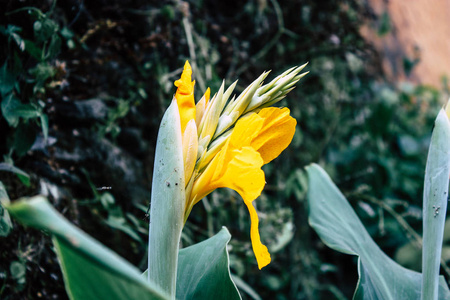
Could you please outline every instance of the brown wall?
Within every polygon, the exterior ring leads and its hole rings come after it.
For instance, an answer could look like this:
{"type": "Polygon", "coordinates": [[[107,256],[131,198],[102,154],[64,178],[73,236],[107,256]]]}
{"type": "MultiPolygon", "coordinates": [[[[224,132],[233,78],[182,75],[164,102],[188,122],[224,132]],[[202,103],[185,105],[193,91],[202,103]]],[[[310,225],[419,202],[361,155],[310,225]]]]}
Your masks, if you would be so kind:
{"type": "Polygon", "coordinates": [[[432,85],[438,88],[442,88],[442,78],[445,74],[450,80],[450,0],[367,0],[376,14],[380,16],[386,11],[390,16],[391,31],[383,36],[378,36],[376,27],[380,25],[380,17],[377,23],[372,23],[362,29],[363,34],[372,41],[383,57],[383,67],[389,79],[397,82],[408,79],[416,83],[422,83],[432,85]],[[410,61],[419,58],[421,59],[408,77],[403,70],[403,57],[408,57],[410,61]]]}

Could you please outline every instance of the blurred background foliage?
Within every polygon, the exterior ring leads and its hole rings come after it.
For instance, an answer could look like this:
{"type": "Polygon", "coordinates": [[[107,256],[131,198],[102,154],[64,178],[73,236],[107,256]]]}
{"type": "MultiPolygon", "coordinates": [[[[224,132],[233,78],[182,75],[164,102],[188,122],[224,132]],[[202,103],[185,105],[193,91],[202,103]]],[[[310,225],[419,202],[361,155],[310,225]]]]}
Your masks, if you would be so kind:
{"type": "MultiPolygon", "coordinates": [[[[175,91],[173,83],[179,76],[185,60],[189,59],[194,69],[197,100],[209,86],[214,94],[224,77],[228,85],[238,78],[237,90],[241,91],[265,70],[272,70],[271,78],[288,68],[309,61],[309,73],[280,105],[289,107],[299,124],[292,145],[275,161],[265,167],[267,184],[263,194],[255,203],[259,212],[262,239],[272,252],[272,263],[259,272],[250,245],[248,212],[237,194],[229,190],[215,192],[194,209],[183,232],[183,247],[201,241],[227,226],[233,236],[230,244],[231,268],[244,299],[345,299],[352,295],[357,279],[356,258],[333,252],[323,244],[307,224],[306,177],[302,167],[312,162],[321,163],[344,192],[372,235],[385,252],[410,268],[419,269],[422,189],[426,155],[434,119],[448,93],[448,86],[441,89],[409,83],[388,83],[384,78],[378,53],[360,34],[359,28],[368,22],[380,36],[390,30],[389,15],[376,16],[365,1],[260,0],[248,1],[169,1],[117,0],[17,1],[5,0],[0,11],[0,81],[1,103],[0,132],[0,177],[11,200],[40,193],[48,196],[56,208],[75,224],[143,270],[146,266],[147,217],[154,150],[159,122],[175,91]]],[[[22,227],[14,222],[11,230],[0,205],[0,217],[7,229],[0,239],[0,298],[5,299],[67,299],[60,271],[49,237],[43,233],[22,227]]],[[[443,257],[450,258],[450,249],[446,245],[443,257]]]]}

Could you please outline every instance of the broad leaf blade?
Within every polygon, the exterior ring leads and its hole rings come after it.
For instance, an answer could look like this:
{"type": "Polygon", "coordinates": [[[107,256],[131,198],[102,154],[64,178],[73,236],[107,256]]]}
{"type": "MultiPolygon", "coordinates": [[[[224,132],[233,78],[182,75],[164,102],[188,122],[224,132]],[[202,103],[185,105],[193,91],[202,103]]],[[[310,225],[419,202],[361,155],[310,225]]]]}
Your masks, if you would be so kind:
{"type": "MultiPolygon", "coordinates": [[[[358,269],[360,277],[353,299],[391,299],[396,300],[405,299],[420,299],[422,275],[402,267],[385,254],[372,239],[348,202],[331,180],[324,170],[317,165],[313,164],[307,167],[307,171],[309,179],[308,193],[309,213],[309,223],[315,230],[324,243],[335,250],[345,253],[359,256],[358,269]]],[[[439,291],[439,299],[450,299],[450,294],[447,286],[441,276],[439,291]]]]}
{"type": "Polygon", "coordinates": [[[200,243],[180,250],[179,253],[179,260],[177,282],[177,299],[205,299],[224,300],[241,299],[238,291],[231,278],[228,253],[226,248],[231,236],[224,226],[219,233],[212,237],[200,243]]]}
{"type": "Polygon", "coordinates": [[[140,277],[139,270],[112,251],[105,247],[73,225],[62,216],[49,204],[45,198],[39,196],[34,198],[17,201],[7,208],[14,217],[25,225],[48,231],[53,237],[62,268],[67,291],[71,299],[81,300],[114,299],[120,300],[137,299],[170,299],[159,288],[140,277]]]}
{"type": "Polygon", "coordinates": [[[441,110],[436,120],[431,140],[428,156],[424,182],[423,215],[423,243],[422,266],[423,277],[422,286],[422,299],[437,299],[438,295],[438,280],[445,222],[447,209],[450,168],[450,125],[445,111],[441,110]]]}
{"type": "Polygon", "coordinates": [[[185,192],[184,167],[184,162],[183,158],[180,116],[176,100],[173,100],[171,104],[164,114],[159,130],[155,152],[155,160],[152,184],[149,235],[148,262],[149,280],[153,281],[173,298],[175,297],[178,254],[181,233],[184,223],[185,192]]]}

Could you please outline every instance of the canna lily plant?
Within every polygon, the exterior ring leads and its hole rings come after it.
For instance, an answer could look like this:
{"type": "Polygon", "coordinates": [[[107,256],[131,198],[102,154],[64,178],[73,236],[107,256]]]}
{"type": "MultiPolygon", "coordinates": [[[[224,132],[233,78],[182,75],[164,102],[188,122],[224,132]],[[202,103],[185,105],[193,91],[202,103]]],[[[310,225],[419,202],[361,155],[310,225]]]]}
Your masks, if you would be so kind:
{"type": "Polygon", "coordinates": [[[150,218],[151,222],[150,227],[148,276],[171,294],[175,293],[178,247],[182,228],[192,210],[193,206],[217,188],[228,187],[239,193],[248,209],[251,222],[250,235],[253,249],[259,269],[269,264],[271,260],[267,247],[261,242],[258,226],[259,220],[253,202],[261,193],[265,184],[265,177],[261,167],[275,158],[289,145],[295,132],[296,120],[290,116],[290,109],[271,107],[289,93],[306,73],[299,73],[306,65],[289,69],[267,84],[262,84],[269,73],[265,72],[244,90],[239,96],[230,98],[237,82],[232,83],[226,90],[224,82],[217,93],[211,99],[209,87],[196,105],[194,98],[195,81],[192,81],[192,68],[187,60],[180,79],[174,82],[177,89],[171,104],[163,117],[157,143],[150,218]],[[156,222],[171,230],[162,234],[156,222]],[[166,217],[172,215],[173,221],[166,217]],[[172,138],[170,143],[168,137],[172,138]]]}
{"type": "Polygon", "coordinates": [[[276,158],[290,144],[295,132],[296,120],[291,117],[289,108],[277,108],[272,106],[283,99],[307,73],[300,73],[305,65],[289,69],[268,83],[262,84],[270,72],[265,72],[237,96],[231,97],[237,82],[225,89],[225,83],[211,98],[209,87],[197,104],[194,99],[194,85],[191,66],[186,62],[180,79],[175,81],[176,92],[162,119],[157,139],[151,199],[148,257],[148,270],[143,273],[113,252],[74,226],[52,208],[44,197],[39,196],[18,201],[6,206],[11,215],[24,224],[45,230],[51,234],[61,265],[68,295],[72,299],[241,299],[240,295],[230,275],[227,244],[231,236],[225,227],[219,233],[203,242],[183,249],[179,249],[181,233],[194,205],[216,189],[226,187],[235,190],[242,198],[249,212],[251,224],[250,232],[251,244],[260,270],[272,261],[268,249],[260,240],[258,215],[253,203],[261,193],[265,184],[265,176],[261,167],[276,158]]]}

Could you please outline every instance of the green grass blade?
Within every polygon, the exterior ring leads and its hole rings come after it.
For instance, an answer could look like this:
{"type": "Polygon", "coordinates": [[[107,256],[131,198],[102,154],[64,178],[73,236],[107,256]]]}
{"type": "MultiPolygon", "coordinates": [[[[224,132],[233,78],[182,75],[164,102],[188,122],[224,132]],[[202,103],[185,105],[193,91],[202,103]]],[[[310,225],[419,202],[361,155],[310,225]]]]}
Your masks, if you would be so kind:
{"type": "Polygon", "coordinates": [[[450,171],[450,123],[444,110],[441,110],[436,120],[432,136],[428,156],[424,184],[423,209],[423,240],[422,271],[423,275],[422,282],[422,292],[421,299],[438,299],[438,281],[443,239],[445,221],[447,208],[449,179],[450,171]]]}

